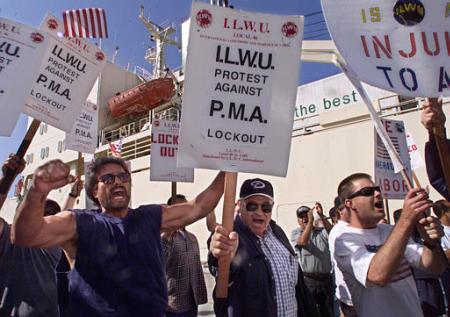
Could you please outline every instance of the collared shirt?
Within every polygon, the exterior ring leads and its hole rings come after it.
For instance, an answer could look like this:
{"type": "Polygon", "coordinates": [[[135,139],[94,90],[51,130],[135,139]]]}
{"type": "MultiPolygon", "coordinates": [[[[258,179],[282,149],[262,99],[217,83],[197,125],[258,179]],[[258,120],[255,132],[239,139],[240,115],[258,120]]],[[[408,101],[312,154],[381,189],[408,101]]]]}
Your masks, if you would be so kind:
{"type": "Polygon", "coordinates": [[[295,228],[291,234],[291,242],[298,255],[299,262],[304,273],[330,273],[332,269],[331,259],[329,250],[328,237],[327,231],[323,228],[315,228],[312,230],[310,239],[308,245],[301,247],[297,245],[297,239],[304,231],[300,228],[295,228]]]}
{"type": "Polygon", "coordinates": [[[207,295],[206,286],[200,259],[200,253],[197,238],[191,233],[185,230],[178,230],[170,234],[163,235],[161,239],[166,268],[166,277],[168,288],[168,304],[167,311],[177,313],[181,313],[196,309],[199,304],[203,304],[207,302],[207,295]]]}
{"type": "Polygon", "coordinates": [[[267,230],[262,238],[260,236],[261,247],[271,266],[275,281],[277,310],[277,316],[291,317],[297,317],[297,312],[296,287],[298,276],[298,267],[297,260],[283,245],[274,235],[270,226],[268,226],[267,230]]]}

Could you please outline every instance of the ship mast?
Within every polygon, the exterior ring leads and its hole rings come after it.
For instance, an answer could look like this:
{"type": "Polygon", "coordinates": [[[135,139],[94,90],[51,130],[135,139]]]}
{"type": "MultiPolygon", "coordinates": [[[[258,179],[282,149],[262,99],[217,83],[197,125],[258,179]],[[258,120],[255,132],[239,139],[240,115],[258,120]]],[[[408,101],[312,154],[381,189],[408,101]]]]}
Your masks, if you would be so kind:
{"type": "Polygon", "coordinates": [[[153,65],[153,78],[158,78],[164,76],[166,72],[165,53],[166,45],[175,45],[178,49],[182,49],[180,43],[171,37],[176,31],[173,25],[162,26],[158,25],[149,19],[144,16],[144,7],[142,4],[140,7],[140,13],[139,17],[147,29],[150,33],[150,39],[155,42],[156,46],[148,49],[146,53],[145,58],[149,63],[153,65]]]}

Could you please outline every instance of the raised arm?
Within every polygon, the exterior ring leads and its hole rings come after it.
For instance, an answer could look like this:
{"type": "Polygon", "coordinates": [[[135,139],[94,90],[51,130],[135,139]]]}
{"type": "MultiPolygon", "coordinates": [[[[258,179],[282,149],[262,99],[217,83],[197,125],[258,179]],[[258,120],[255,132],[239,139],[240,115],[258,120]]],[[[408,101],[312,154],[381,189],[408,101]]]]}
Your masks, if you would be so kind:
{"type": "Polygon", "coordinates": [[[442,226],[439,221],[439,220],[430,216],[425,218],[420,219],[417,228],[424,243],[424,250],[421,257],[420,265],[426,270],[434,273],[440,275],[443,273],[446,268],[447,264],[447,260],[445,254],[440,247],[440,240],[444,234],[442,226]]]}
{"type": "Polygon", "coordinates": [[[330,232],[333,226],[332,225],[325,216],[323,212],[323,208],[320,202],[316,202],[315,207],[318,215],[322,221],[322,222],[327,233],[331,233],[330,232]]]}
{"type": "Polygon", "coordinates": [[[224,191],[224,172],[220,172],[215,178],[211,184],[193,200],[186,203],[179,204],[168,206],[163,206],[161,230],[164,231],[169,231],[184,227],[207,215],[209,213],[216,207],[224,191]]]}
{"type": "Polygon", "coordinates": [[[213,233],[215,230],[215,228],[218,224],[216,220],[215,210],[212,210],[206,217],[206,222],[208,231],[211,233],[213,233]]]}
{"type": "Polygon", "coordinates": [[[376,253],[370,263],[367,275],[367,280],[379,286],[384,286],[388,284],[398,268],[401,261],[404,257],[406,245],[418,221],[423,214],[431,205],[428,201],[428,195],[422,188],[414,188],[408,192],[406,196],[401,217],[384,244],[376,253]]]}
{"type": "MultiPolygon", "coordinates": [[[[2,170],[3,175],[7,174],[8,169],[14,171],[14,178],[23,171],[23,170],[25,166],[25,161],[22,159],[18,159],[20,158],[15,155],[10,155],[8,159],[3,163],[2,170]]],[[[0,194],[0,206],[2,206],[7,197],[7,193],[3,193],[5,194],[0,194]]],[[[1,179],[3,179],[3,176],[2,177],[1,179]]]]}
{"type": "Polygon", "coordinates": [[[70,173],[69,167],[59,160],[53,160],[37,168],[34,174],[33,183],[26,195],[23,201],[17,210],[12,228],[12,241],[18,245],[30,247],[50,247],[59,245],[61,246],[75,238],[76,232],[76,227],[74,215],[68,211],[63,211],[53,216],[44,217],[44,210],[46,198],[50,191],[64,186],[76,179],[70,173]]]}
{"type": "Polygon", "coordinates": [[[440,137],[445,145],[443,150],[450,154],[450,140],[446,139],[445,124],[446,118],[442,106],[443,102],[442,98],[437,99],[435,98],[428,98],[430,99],[423,104],[423,110],[421,116],[421,121],[429,133],[429,140],[425,145],[425,158],[427,174],[431,185],[442,195],[448,200],[450,197],[450,192],[445,181],[444,172],[441,163],[439,153],[434,134],[434,128],[443,133],[440,137]]]}
{"type": "Polygon", "coordinates": [[[309,244],[313,227],[314,220],[313,213],[314,207],[309,210],[307,215],[308,217],[308,221],[302,233],[298,236],[297,241],[296,241],[298,246],[303,247],[307,246],[309,244]]]}

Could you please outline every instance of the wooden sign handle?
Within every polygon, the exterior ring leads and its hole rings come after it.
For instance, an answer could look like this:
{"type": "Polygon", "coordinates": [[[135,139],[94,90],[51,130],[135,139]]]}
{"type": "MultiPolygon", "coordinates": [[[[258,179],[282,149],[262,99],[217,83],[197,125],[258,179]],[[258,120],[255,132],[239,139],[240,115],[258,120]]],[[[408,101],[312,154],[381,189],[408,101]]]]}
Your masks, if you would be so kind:
{"type": "Polygon", "coordinates": [[[80,178],[83,174],[84,166],[84,159],[81,152],[78,152],[77,164],[76,169],[76,176],[80,178]]]}
{"type": "Polygon", "coordinates": [[[176,199],[175,198],[177,194],[177,182],[171,182],[171,195],[172,199],[176,199]]]}
{"type": "Polygon", "coordinates": [[[408,190],[410,190],[414,188],[413,184],[408,176],[408,175],[405,169],[404,169],[400,171],[401,174],[406,183],[408,190]]]}
{"type": "MultiPolygon", "coordinates": [[[[225,175],[224,202],[222,221],[222,226],[231,233],[233,229],[236,193],[237,177],[237,172],[226,172],[225,175]]],[[[224,258],[219,260],[218,267],[218,275],[216,287],[216,298],[227,298],[229,277],[230,259],[224,258]]]]}
{"type": "MultiPolygon", "coordinates": [[[[33,138],[37,131],[40,125],[41,121],[34,119],[33,120],[16,153],[19,159],[24,159],[23,158],[31,143],[33,138]]],[[[8,170],[0,182],[0,194],[7,194],[13,182],[16,175],[16,170],[8,170]]],[[[1,202],[0,209],[3,204],[1,202]]]]}
{"type": "Polygon", "coordinates": [[[438,152],[442,170],[444,175],[444,179],[448,189],[450,189],[450,155],[445,134],[443,127],[438,127],[433,128],[433,133],[434,139],[438,152]]]}

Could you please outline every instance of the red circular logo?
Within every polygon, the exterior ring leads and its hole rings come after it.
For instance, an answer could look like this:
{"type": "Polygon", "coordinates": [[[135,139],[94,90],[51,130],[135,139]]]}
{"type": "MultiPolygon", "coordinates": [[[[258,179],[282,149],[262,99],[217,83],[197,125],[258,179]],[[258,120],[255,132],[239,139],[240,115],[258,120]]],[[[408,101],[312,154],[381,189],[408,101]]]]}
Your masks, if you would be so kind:
{"type": "Polygon", "coordinates": [[[97,105],[94,104],[93,106],[93,110],[96,111],[97,109],[97,105]]]}
{"type": "Polygon", "coordinates": [[[30,36],[33,42],[38,43],[42,42],[44,40],[44,36],[41,34],[37,32],[35,32],[30,35],[30,36]]]}
{"type": "Polygon", "coordinates": [[[47,23],[49,29],[56,30],[58,26],[58,22],[54,19],[52,19],[52,18],[48,20],[47,23]]]}
{"type": "Polygon", "coordinates": [[[105,56],[103,52],[100,51],[95,54],[97,60],[101,61],[105,59],[105,56]]]}
{"type": "Polygon", "coordinates": [[[203,9],[199,11],[196,16],[196,21],[199,26],[203,28],[206,28],[210,26],[212,22],[212,15],[208,10],[204,9],[203,9]]]}
{"type": "Polygon", "coordinates": [[[292,22],[288,22],[282,25],[282,32],[285,37],[290,38],[295,37],[298,33],[298,28],[296,24],[292,22]]]}
{"type": "Polygon", "coordinates": [[[155,127],[159,127],[160,125],[160,124],[159,120],[155,120],[154,123],[155,127]]]}

